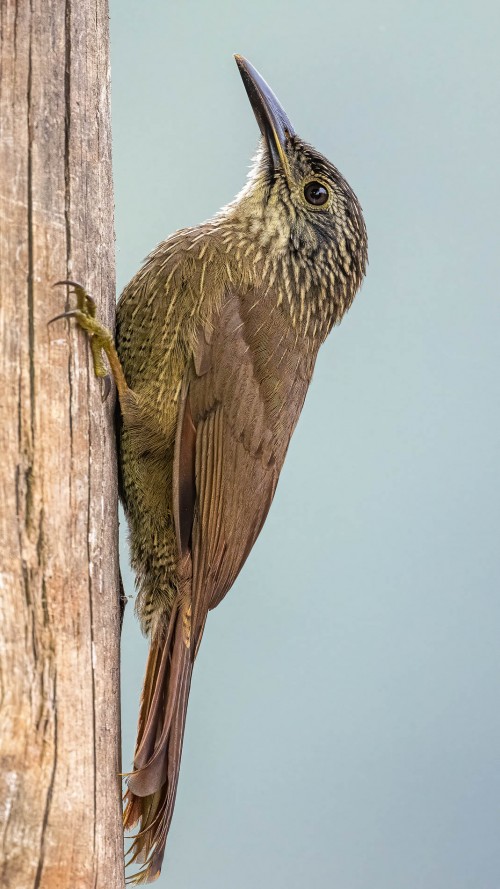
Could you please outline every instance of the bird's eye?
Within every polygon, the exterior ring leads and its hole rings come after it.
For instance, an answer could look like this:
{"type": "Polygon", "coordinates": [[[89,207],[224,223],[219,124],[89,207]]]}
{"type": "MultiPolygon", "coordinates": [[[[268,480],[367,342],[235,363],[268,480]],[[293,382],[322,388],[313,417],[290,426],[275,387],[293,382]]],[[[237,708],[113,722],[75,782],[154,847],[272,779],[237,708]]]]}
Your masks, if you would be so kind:
{"type": "Polygon", "coordinates": [[[304,195],[307,202],[312,205],[317,206],[322,206],[328,201],[329,195],[328,189],[321,183],[317,181],[309,181],[304,188],[304,195]]]}

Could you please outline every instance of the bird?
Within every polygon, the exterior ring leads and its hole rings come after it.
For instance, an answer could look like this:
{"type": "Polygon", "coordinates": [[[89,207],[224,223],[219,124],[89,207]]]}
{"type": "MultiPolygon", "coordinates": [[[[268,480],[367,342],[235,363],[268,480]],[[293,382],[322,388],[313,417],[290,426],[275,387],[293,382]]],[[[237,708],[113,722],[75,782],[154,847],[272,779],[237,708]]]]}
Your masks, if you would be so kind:
{"type": "Polygon", "coordinates": [[[367,235],[360,202],[338,169],[295,132],[285,111],[268,84],[246,58],[234,56],[260,131],[260,143],[245,185],[235,199],[203,224],[177,231],[156,247],[124,290],[117,305],[116,338],[97,320],[95,303],[80,284],[74,284],[78,306],[57,317],[73,317],[90,338],[96,376],[108,375],[102,354],[106,354],[119,397],[119,487],[129,529],[130,552],[137,585],[136,612],[150,645],[141,700],[133,769],[128,775],[124,814],[125,829],[138,828],[129,853],[138,868],[131,881],[137,884],[152,882],[160,874],[175,803],[192,671],[210,609],[215,608],[233,585],[262,528],[271,505],[287,450],[307,393],[320,346],[349,309],[366,273],[367,235]]]}

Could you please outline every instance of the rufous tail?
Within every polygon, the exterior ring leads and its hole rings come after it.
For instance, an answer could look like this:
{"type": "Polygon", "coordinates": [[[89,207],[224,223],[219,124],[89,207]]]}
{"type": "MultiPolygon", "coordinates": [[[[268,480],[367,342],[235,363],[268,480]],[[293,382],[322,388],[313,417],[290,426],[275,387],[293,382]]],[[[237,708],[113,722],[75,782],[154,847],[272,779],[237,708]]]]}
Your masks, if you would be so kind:
{"type": "Polygon", "coordinates": [[[138,829],[129,852],[131,858],[128,864],[140,863],[140,870],[128,880],[137,885],[152,882],[159,876],[164,855],[167,836],[173,813],[179,773],[187,705],[189,695],[193,663],[189,648],[189,616],[183,607],[175,606],[170,617],[166,634],[152,639],[148,658],[141,702],[133,773],[128,778],[128,788],[125,795],[124,826],[128,830],[138,823],[138,829]]]}

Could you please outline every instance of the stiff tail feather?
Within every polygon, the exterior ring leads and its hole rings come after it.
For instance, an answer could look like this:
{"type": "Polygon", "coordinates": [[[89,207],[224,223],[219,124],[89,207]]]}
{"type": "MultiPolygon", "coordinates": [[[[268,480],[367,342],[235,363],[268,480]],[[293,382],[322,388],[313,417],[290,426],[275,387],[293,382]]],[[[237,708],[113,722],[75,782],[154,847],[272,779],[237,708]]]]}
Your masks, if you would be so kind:
{"type": "Polygon", "coordinates": [[[125,795],[124,826],[127,830],[140,823],[129,853],[132,857],[128,863],[138,862],[141,868],[129,881],[137,885],[152,882],[159,876],[175,802],[182,749],[185,721],[193,664],[189,648],[189,638],[186,633],[190,621],[185,608],[176,605],[171,614],[166,635],[152,639],[142,694],[133,773],[128,778],[128,788],[125,795]]]}

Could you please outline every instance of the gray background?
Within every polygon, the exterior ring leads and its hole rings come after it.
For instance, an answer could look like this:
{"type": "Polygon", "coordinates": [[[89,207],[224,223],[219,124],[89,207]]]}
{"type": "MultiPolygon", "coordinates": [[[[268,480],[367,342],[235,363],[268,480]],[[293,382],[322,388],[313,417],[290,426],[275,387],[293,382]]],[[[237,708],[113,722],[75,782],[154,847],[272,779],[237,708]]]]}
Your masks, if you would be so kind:
{"type": "MultiPolygon", "coordinates": [[[[202,222],[242,187],[258,130],[231,53],[246,54],[274,87],[298,132],[331,158],[351,182],[363,205],[371,244],[367,281],[347,318],[322,349],[313,382],[264,531],[230,595],[210,617],[195,671],[177,806],[159,887],[231,889],[325,887],[348,889],[495,889],[500,886],[499,533],[499,134],[498,2],[266,2],[238,3],[111,0],[114,150],[119,288],[124,285],[153,246],[178,227],[202,222]]],[[[124,768],[130,766],[146,647],[129,606],[123,641],[124,768]]],[[[125,572],[127,591],[133,594],[133,577],[125,572]]]]}

